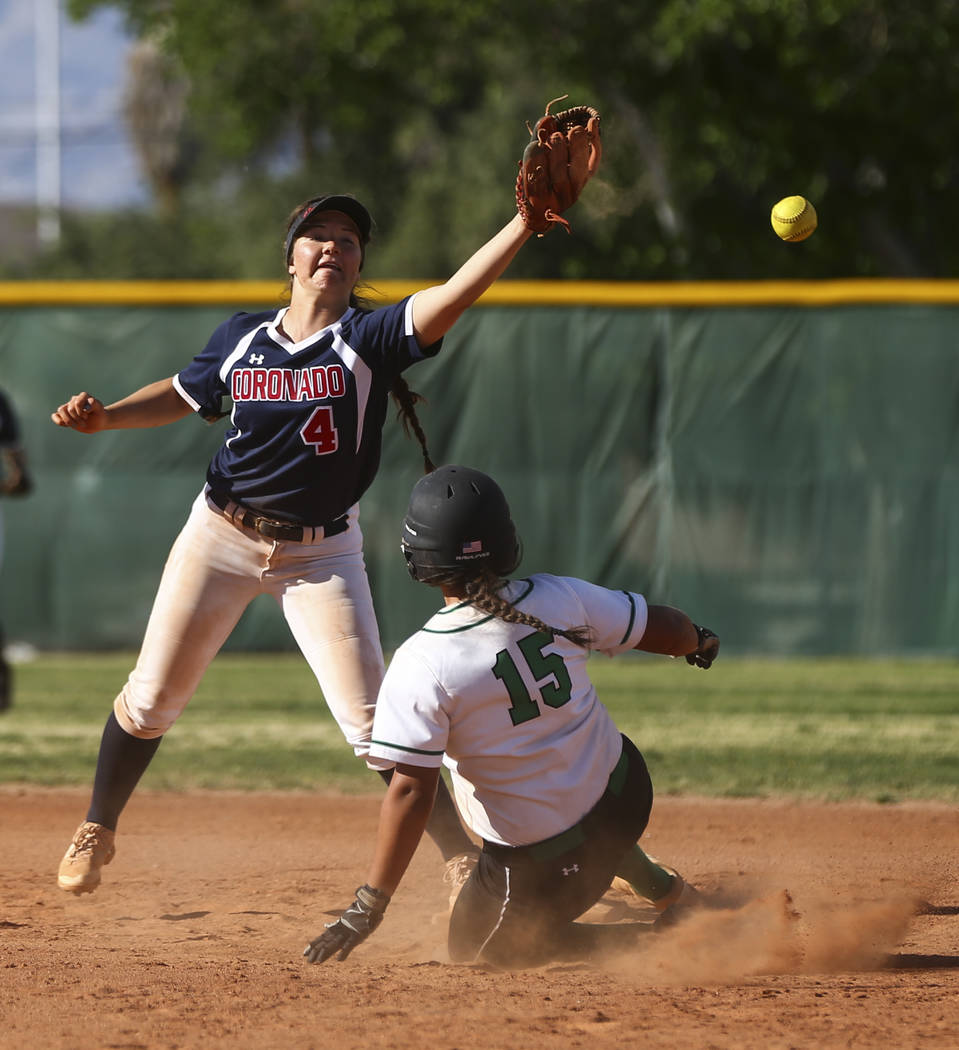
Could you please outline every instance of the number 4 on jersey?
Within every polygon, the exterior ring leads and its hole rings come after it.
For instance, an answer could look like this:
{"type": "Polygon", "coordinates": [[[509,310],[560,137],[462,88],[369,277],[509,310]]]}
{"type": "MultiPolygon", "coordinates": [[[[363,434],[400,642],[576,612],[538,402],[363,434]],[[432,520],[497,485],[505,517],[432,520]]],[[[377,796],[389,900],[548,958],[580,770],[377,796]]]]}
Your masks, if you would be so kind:
{"type": "MultiPolygon", "coordinates": [[[[518,646],[523,658],[539,688],[540,699],[551,708],[559,708],[571,699],[571,680],[561,655],[557,653],[543,653],[544,647],[553,641],[553,635],[542,632],[536,632],[518,640],[518,646]]],[[[509,650],[505,649],[499,652],[492,670],[495,677],[504,683],[511,701],[509,714],[514,727],[541,715],[541,710],[528,690],[509,650]]]]}
{"type": "Polygon", "coordinates": [[[333,421],[333,409],[328,406],[321,406],[316,408],[307,422],[300,431],[300,436],[305,444],[314,446],[317,456],[335,452],[338,447],[338,433],[333,421]]]}

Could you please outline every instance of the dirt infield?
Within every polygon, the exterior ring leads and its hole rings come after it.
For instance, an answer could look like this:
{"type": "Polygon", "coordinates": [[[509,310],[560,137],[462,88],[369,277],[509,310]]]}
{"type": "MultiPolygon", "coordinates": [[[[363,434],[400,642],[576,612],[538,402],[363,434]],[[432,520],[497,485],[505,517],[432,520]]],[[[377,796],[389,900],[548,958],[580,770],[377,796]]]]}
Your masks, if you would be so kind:
{"type": "MultiPolygon", "coordinates": [[[[362,882],[375,828],[378,800],[294,795],[140,794],[130,803],[118,836],[118,853],[96,894],[77,899],[55,888],[55,867],[85,809],[86,792],[0,789],[4,854],[0,877],[0,1049],[141,1050],[355,1050],[602,1048],[899,1048],[959,1047],[959,816],[954,806],[825,804],[658,798],[645,844],[653,853],[678,867],[711,895],[714,905],[629,956],[508,973],[447,963],[439,856],[424,842],[382,928],[346,962],[309,967],[299,953],[362,882]]],[[[610,895],[588,915],[594,922],[644,918],[643,913],[610,895]]]]}

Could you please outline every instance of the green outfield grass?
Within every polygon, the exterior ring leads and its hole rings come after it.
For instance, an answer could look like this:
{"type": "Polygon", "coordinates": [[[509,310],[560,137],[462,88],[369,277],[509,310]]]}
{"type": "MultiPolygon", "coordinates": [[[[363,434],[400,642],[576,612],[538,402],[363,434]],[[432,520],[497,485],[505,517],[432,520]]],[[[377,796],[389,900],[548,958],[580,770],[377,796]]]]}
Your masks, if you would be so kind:
{"type": "MultiPolygon", "coordinates": [[[[621,729],[630,735],[647,757],[657,792],[721,796],[782,796],[879,801],[924,800],[959,802],[959,663],[946,661],[856,660],[720,660],[708,673],[665,658],[633,653],[613,661],[597,656],[590,661],[594,682],[621,729]]],[[[143,788],[173,790],[208,788],[255,790],[307,789],[378,793],[382,785],[352,755],[327,710],[307,665],[297,654],[223,655],[217,658],[186,713],[168,735],[143,781],[143,788]]],[[[15,668],[15,705],[0,717],[0,783],[87,786],[91,781],[100,733],[112,700],[133,663],[131,654],[44,654],[15,668]]]]}

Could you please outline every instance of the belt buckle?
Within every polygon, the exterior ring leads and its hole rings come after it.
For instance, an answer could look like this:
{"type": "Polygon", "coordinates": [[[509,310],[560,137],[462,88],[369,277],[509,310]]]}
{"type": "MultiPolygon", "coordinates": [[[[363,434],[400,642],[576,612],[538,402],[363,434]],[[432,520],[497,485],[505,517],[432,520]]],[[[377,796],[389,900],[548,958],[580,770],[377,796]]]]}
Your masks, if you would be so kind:
{"type": "Polygon", "coordinates": [[[271,523],[263,517],[254,513],[246,508],[242,508],[234,516],[234,520],[241,525],[254,531],[261,535],[266,535],[263,530],[263,525],[268,527],[271,523]]]}
{"type": "Polygon", "coordinates": [[[302,527],[287,523],[276,521],[260,516],[255,516],[253,527],[260,535],[273,540],[280,540],[296,542],[302,542],[304,531],[302,527]]]}
{"type": "Polygon", "coordinates": [[[287,523],[272,520],[261,515],[256,514],[246,508],[241,508],[231,516],[234,522],[272,540],[295,539],[301,541],[304,532],[303,528],[287,523]]]}

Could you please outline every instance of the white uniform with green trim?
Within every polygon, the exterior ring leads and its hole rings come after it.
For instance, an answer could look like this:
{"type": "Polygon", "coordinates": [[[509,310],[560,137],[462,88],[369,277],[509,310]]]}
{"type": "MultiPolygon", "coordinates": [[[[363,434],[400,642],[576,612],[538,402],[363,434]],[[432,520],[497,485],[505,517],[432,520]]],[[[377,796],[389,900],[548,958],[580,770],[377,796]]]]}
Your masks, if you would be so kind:
{"type": "MultiPolygon", "coordinates": [[[[561,637],[548,636],[526,625],[508,623],[465,604],[444,607],[398,649],[387,671],[376,706],[370,756],[410,765],[449,766],[459,810],[473,831],[487,841],[513,846],[537,842],[566,830],[590,810],[602,794],[623,747],[620,733],[600,700],[587,672],[588,651],[561,637]]],[[[576,578],[539,574],[509,583],[503,593],[522,610],[557,628],[588,626],[593,634],[593,648],[611,656],[635,647],[645,633],[648,606],[640,594],[610,590],[576,578]]]]}

